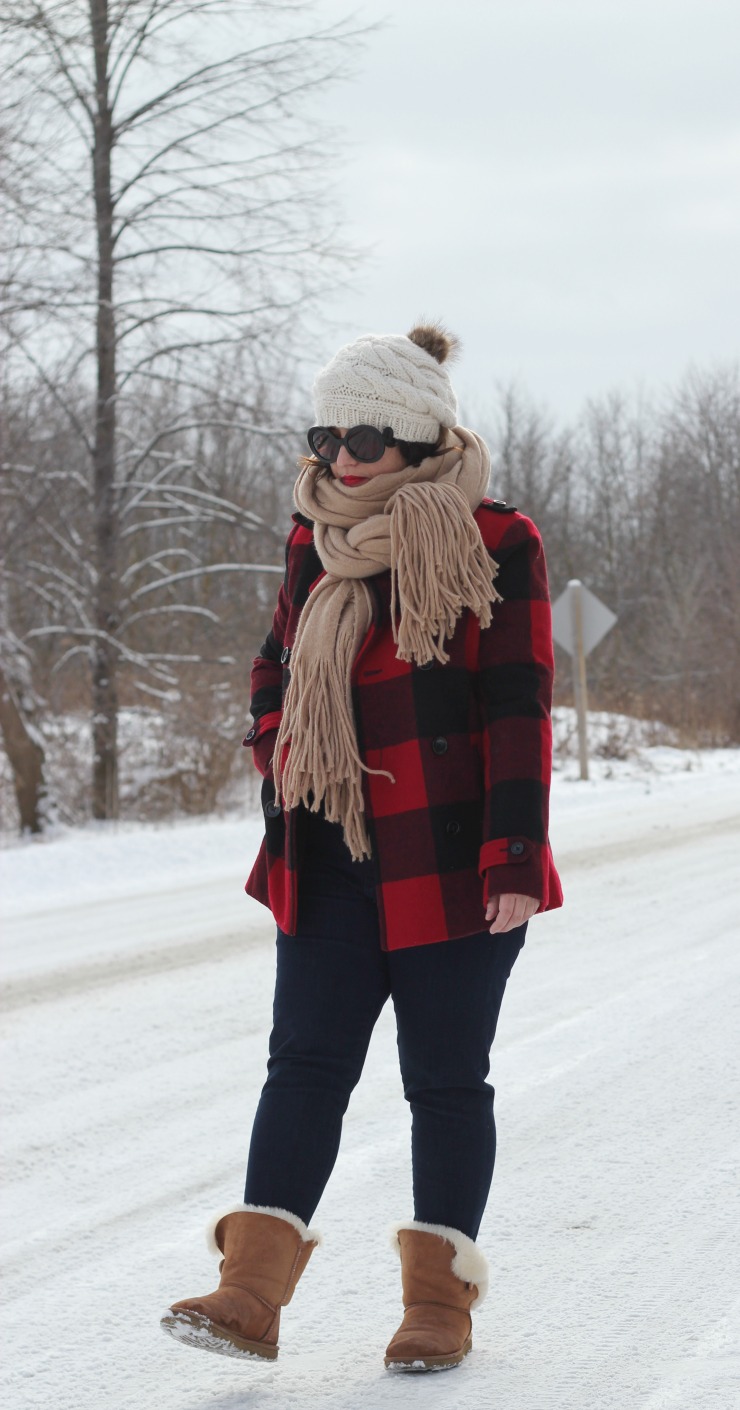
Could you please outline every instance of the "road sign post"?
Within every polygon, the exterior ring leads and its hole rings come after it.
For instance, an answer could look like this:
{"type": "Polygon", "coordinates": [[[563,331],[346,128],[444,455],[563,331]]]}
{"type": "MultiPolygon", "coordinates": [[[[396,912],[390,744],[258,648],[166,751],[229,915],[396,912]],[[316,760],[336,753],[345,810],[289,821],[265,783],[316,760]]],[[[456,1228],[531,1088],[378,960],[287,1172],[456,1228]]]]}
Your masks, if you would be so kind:
{"type": "Polygon", "coordinates": [[[577,579],[569,581],[566,589],[552,606],[553,638],[572,656],[574,697],[577,718],[580,776],[582,780],[588,780],[587,703],[586,656],[616,622],[617,617],[577,579]]]}
{"type": "Polygon", "coordinates": [[[571,619],[571,636],[573,644],[572,660],[574,697],[577,717],[580,775],[581,779],[589,780],[587,736],[587,687],[583,630],[582,585],[579,579],[569,581],[568,585],[571,619]]]}

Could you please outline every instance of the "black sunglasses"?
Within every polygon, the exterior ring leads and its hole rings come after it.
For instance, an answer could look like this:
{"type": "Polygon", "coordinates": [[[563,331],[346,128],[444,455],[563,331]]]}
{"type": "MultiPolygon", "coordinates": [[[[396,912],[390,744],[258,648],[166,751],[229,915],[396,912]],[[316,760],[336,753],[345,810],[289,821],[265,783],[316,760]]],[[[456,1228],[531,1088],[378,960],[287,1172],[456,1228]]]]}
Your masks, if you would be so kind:
{"type": "Polygon", "coordinates": [[[340,437],[332,428],[320,426],[310,428],[307,434],[308,444],[313,454],[326,463],[335,463],[341,447],[345,446],[353,459],[363,463],[372,463],[381,459],[386,449],[396,444],[396,439],[391,428],[387,427],[383,430],[367,425],[358,425],[348,430],[344,437],[340,437]]]}

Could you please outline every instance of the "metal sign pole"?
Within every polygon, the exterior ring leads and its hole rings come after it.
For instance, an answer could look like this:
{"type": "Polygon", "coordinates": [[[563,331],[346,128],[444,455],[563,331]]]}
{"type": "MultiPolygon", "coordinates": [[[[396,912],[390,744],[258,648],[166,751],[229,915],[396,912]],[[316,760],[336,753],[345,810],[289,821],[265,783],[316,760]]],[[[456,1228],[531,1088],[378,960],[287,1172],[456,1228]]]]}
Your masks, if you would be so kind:
{"type": "Polygon", "coordinates": [[[585,657],[602,639],[617,621],[617,616],[577,579],[572,579],[552,607],[553,639],[571,655],[573,666],[574,697],[577,717],[580,769],[581,780],[588,780],[587,719],[587,695],[585,657]]]}
{"type": "Polygon", "coordinates": [[[577,715],[580,771],[581,780],[589,780],[587,733],[587,691],[583,623],[582,584],[580,580],[575,579],[568,582],[569,601],[571,616],[573,650],[572,654],[574,695],[577,715]]]}

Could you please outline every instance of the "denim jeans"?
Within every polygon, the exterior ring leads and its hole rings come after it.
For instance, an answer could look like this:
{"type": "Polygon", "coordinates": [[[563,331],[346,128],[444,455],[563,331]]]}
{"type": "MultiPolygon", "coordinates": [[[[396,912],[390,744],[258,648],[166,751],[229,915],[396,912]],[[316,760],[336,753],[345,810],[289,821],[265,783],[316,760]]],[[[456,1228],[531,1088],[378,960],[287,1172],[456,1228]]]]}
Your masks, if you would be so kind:
{"type": "MultiPolygon", "coordinates": [[[[495,1160],[494,1088],[487,1082],[490,1052],[507,979],[525,940],[526,924],[494,936],[487,929],[462,938],[388,952],[380,949],[373,860],[353,862],[339,826],[302,808],[300,820],[299,907],[297,935],[277,931],[277,973],[267,1075],[253,1124],[244,1202],[283,1208],[310,1222],[337,1158],[344,1114],[363,1067],[373,1028],[390,994],[396,1013],[401,1076],[412,1116],[411,1147],[415,1220],[451,1226],[475,1239],[487,1201],[495,1160]]],[[[407,1218],[405,1210],[394,1210],[392,1217],[407,1218]]]]}

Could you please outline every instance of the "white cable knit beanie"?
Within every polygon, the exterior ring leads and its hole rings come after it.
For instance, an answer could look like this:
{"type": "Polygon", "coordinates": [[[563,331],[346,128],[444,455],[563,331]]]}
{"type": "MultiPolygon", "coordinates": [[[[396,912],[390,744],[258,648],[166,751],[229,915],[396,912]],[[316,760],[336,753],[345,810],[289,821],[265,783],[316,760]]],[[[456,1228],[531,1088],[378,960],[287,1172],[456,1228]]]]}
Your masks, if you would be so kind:
{"type": "Polygon", "coordinates": [[[433,443],[437,441],[441,429],[456,426],[458,416],[457,400],[447,371],[441,364],[457,347],[457,339],[436,324],[423,324],[412,329],[408,335],[389,334],[383,335],[368,334],[343,347],[317,376],[313,389],[317,425],[347,428],[363,423],[382,429],[391,427],[396,437],[402,440],[433,443]]]}

